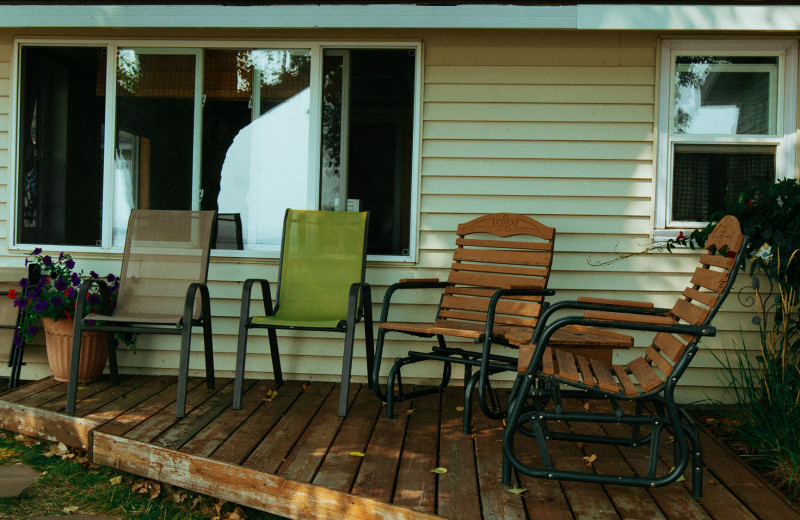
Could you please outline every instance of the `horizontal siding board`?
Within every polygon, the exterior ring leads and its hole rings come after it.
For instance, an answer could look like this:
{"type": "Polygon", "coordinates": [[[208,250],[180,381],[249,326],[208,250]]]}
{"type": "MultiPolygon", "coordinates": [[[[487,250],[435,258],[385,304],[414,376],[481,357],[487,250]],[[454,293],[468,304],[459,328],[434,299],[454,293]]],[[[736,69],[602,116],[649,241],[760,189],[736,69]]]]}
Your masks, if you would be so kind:
{"type": "Polygon", "coordinates": [[[464,177],[531,177],[554,178],[653,179],[654,173],[652,161],[642,160],[633,161],[615,160],[592,161],[580,159],[494,159],[487,161],[477,158],[457,158],[425,157],[422,162],[422,177],[430,175],[442,176],[446,175],[464,177]]]}
{"type": "Polygon", "coordinates": [[[557,141],[489,141],[483,140],[467,141],[426,140],[423,144],[423,154],[427,157],[471,157],[488,159],[499,158],[558,158],[571,159],[578,158],[596,160],[651,160],[653,156],[653,148],[651,143],[624,142],[579,142],[557,141]]]}
{"type": "Polygon", "coordinates": [[[424,126],[423,139],[510,140],[541,140],[584,141],[588,140],[599,141],[639,141],[652,143],[654,132],[652,123],[617,123],[595,124],[579,122],[567,123],[549,122],[459,122],[431,121],[424,126]]]}
{"type": "Polygon", "coordinates": [[[582,104],[512,103],[465,103],[425,102],[423,109],[423,119],[427,121],[437,120],[444,121],[531,121],[615,123],[626,122],[654,122],[654,107],[647,105],[626,105],[582,104]]]}
{"type": "Polygon", "coordinates": [[[597,196],[599,192],[606,197],[624,197],[647,198],[653,193],[649,180],[625,180],[549,179],[503,178],[489,178],[471,177],[467,179],[459,179],[451,177],[441,177],[425,176],[422,181],[422,191],[429,195],[437,194],[466,195],[474,194],[487,195],[502,195],[506,194],[543,196],[586,197],[597,196]]]}
{"type": "Polygon", "coordinates": [[[454,212],[461,211],[465,206],[475,210],[476,214],[499,212],[529,213],[534,207],[539,215],[558,214],[563,214],[567,205],[571,208],[568,213],[576,215],[594,215],[598,216],[615,215],[646,216],[651,214],[652,205],[649,200],[628,200],[624,199],[595,197],[589,201],[587,197],[550,197],[516,196],[507,195],[501,196],[490,196],[470,195],[466,196],[432,195],[423,197],[421,203],[421,212],[454,212]]]}
{"type": "Polygon", "coordinates": [[[431,84],[426,86],[424,98],[425,102],[453,102],[476,103],[494,102],[515,103],[574,103],[597,104],[652,104],[654,100],[654,87],[650,86],[560,85],[513,85],[493,84],[483,85],[431,84]]]}
{"type": "Polygon", "coordinates": [[[614,67],[620,65],[619,47],[617,34],[599,33],[580,38],[574,38],[572,42],[567,38],[555,38],[546,42],[547,33],[539,33],[545,36],[530,42],[529,47],[492,46],[482,46],[479,39],[476,39],[476,46],[451,46],[443,47],[431,46],[426,49],[426,62],[431,65],[441,65],[452,64],[482,66],[510,65],[514,66],[529,65],[562,66],[566,64],[577,66],[605,66],[614,67]]]}
{"type": "Polygon", "coordinates": [[[520,66],[516,65],[502,66],[497,65],[479,66],[464,66],[460,65],[442,66],[429,65],[425,69],[425,84],[481,84],[501,82],[508,85],[519,84],[564,85],[653,85],[655,81],[655,68],[651,66],[639,67],[606,67],[520,66]]]}

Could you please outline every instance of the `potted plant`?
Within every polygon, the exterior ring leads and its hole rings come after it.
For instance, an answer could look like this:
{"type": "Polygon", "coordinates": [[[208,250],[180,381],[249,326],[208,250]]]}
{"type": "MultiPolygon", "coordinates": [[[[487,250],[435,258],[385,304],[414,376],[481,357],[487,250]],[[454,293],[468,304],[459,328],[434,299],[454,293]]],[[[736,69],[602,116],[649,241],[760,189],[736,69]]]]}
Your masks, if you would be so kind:
{"type": "MultiPolygon", "coordinates": [[[[20,325],[14,339],[15,345],[28,341],[39,332],[40,319],[45,331],[48,362],[55,380],[68,382],[73,329],[78,289],[83,279],[82,272],[75,271],[75,262],[70,255],[62,252],[57,259],[43,253],[41,248],[36,248],[26,260],[26,265],[33,264],[40,266],[42,274],[38,280],[23,278],[19,282],[20,290],[9,291],[9,298],[14,299],[14,305],[22,311],[20,325]]],[[[79,370],[79,383],[86,383],[100,379],[108,357],[107,334],[102,332],[84,332],[82,336],[82,352],[79,370]]],[[[100,297],[96,289],[88,295],[84,313],[97,313],[101,307],[100,297]]],[[[111,306],[115,305],[119,287],[119,281],[117,275],[109,274],[105,277],[111,294],[111,306]]],[[[132,346],[135,340],[132,335],[114,338],[132,346]]],[[[90,276],[96,279],[100,276],[91,270],[90,276]]]]}

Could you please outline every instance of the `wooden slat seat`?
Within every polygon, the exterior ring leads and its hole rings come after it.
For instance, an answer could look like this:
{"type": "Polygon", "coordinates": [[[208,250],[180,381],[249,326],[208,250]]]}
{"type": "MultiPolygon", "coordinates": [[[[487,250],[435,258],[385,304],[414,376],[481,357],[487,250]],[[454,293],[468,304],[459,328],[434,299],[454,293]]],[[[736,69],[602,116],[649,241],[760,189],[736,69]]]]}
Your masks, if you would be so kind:
{"type": "MultiPolygon", "coordinates": [[[[700,498],[702,492],[702,453],[696,428],[679,410],[674,397],[675,387],[697,352],[699,338],[716,333],[710,323],[729,293],[746,253],[747,239],[742,235],[738,221],[731,215],[720,221],[706,241],[707,252],[700,256],[700,264],[693,273],[689,284],[670,309],[656,309],[651,305],[596,298],[583,298],[573,302],[556,302],[541,314],[538,329],[542,330],[520,355],[518,385],[508,408],[510,412],[503,438],[504,458],[503,481],[508,485],[512,467],[523,474],[538,477],[651,487],[666,485],[678,479],[690,462],[693,469],[693,495],[700,498]],[[596,442],[632,446],[651,444],[651,463],[646,475],[637,477],[556,469],[549,463],[548,443],[554,439],[596,442]],[[562,348],[560,344],[573,328],[582,327],[575,332],[586,334],[587,343],[596,347],[630,330],[650,331],[655,333],[650,344],[642,349],[643,354],[622,364],[614,364],[610,358],[600,359],[592,351],[578,352],[562,348]],[[583,422],[615,422],[632,427],[630,436],[611,435],[586,437],[573,433],[547,435],[547,422],[565,420],[573,424],[583,422]],[[614,406],[614,414],[592,412],[590,405],[582,412],[565,413],[560,403],[562,396],[578,396],[583,399],[601,398],[610,400],[614,405],[619,401],[637,401],[634,414],[626,414],[620,406],[614,406]],[[526,464],[530,457],[520,456],[514,446],[514,438],[523,425],[537,440],[543,463],[540,467],[526,464]],[[664,426],[670,427],[674,439],[675,462],[672,469],[658,473],[659,436],[664,426]],[[582,311],[579,315],[565,317],[562,310],[582,311]],[[551,409],[544,406],[549,398],[557,405],[551,409]],[[639,432],[649,426],[650,433],[639,432]]],[[[512,338],[511,343],[523,347],[520,338],[512,338]]]]}
{"type": "MultiPolygon", "coordinates": [[[[448,347],[446,337],[484,343],[484,350],[488,352],[493,343],[510,346],[509,335],[531,336],[542,309],[552,262],[555,229],[524,215],[508,213],[497,213],[482,216],[459,225],[449,274],[445,283],[434,280],[403,280],[391,286],[385,296],[377,341],[373,381],[378,380],[385,333],[393,332],[426,337],[436,336],[438,344],[431,352],[409,352],[408,356],[398,359],[389,374],[388,388],[394,388],[398,379],[399,393],[383,392],[376,384],[376,394],[387,403],[387,415],[391,417],[394,402],[412,396],[403,392],[399,371],[402,366],[424,360],[436,360],[444,363],[443,382],[437,387],[423,391],[440,391],[448,384],[451,362],[466,365],[465,374],[468,379],[472,373],[470,367],[481,363],[484,358],[491,359],[492,371],[515,370],[517,362],[508,362],[506,357],[480,353],[466,354],[464,349],[448,347]],[[401,289],[420,289],[425,287],[441,289],[440,303],[435,318],[428,322],[389,321],[388,316],[392,294],[401,289]],[[504,291],[502,299],[493,299],[498,291],[504,291]],[[487,332],[487,317],[491,314],[493,318],[487,332]]],[[[482,369],[480,386],[488,384],[486,371],[482,369]]],[[[465,422],[469,417],[469,405],[465,403],[465,422]]]]}

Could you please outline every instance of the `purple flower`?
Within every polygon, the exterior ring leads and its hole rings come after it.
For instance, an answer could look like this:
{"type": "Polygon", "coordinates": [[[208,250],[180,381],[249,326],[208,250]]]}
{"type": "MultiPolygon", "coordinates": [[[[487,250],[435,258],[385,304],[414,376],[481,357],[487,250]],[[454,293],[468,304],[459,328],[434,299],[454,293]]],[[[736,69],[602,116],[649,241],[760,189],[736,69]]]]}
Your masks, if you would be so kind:
{"type": "Polygon", "coordinates": [[[63,304],[63,300],[60,296],[56,295],[51,298],[50,303],[52,306],[57,307],[63,304]]]}
{"type": "Polygon", "coordinates": [[[35,312],[40,313],[44,312],[47,308],[48,304],[44,301],[37,301],[34,305],[34,310],[35,312]]]}
{"type": "Polygon", "coordinates": [[[26,300],[23,298],[18,298],[14,300],[14,306],[20,309],[24,308],[26,305],[26,300]]]}
{"type": "Polygon", "coordinates": [[[32,336],[36,334],[38,332],[38,328],[36,326],[32,325],[29,325],[27,329],[28,334],[32,336]]]}
{"type": "Polygon", "coordinates": [[[116,276],[113,274],[109,273],[106,278],[106,279],[108,283],[112,283],[116,280],[116,276]]]}
{"type": "Polygon", "coordinates": [[[92,279],[98,279],[99,277],[98,272],[97,274],[94,270],[90,271],[90,275],[92,279]]]}
{"type": "Polygon", "coordinates": [[[52,265],[52,259],[49,255],[45,255],[42,260],[43,265],[48,267],[52,265]]]}
{"type": "Polygon", "coordinates": [[[59,255],[58,260],[58,262],[61,262],[62,261],[64,257],[64,253],[62,251],[59,255]]]}
{"type": "Polygon", "coordinates": [[[73,269],[75,265],[75,261],[70,258],[64,262],[64,265],[69,269],[73,269]]]}
{"type": "Polygon", "coordinates": [[[68,282],[60,278],[56,280],[54,284],[54,288],[59,291],[62,292],[67,289],[68,285],[68,282]]]}
{"type": "Polygon", "coordinates": [[[100,303],[100,299],[98,295],[96,294],[89,294],[86,301],[90,305],[97,305],[100,303]]]}
{"type": "Polygon", "coordinates": [[[20,278],[19,284],[21,288],[25,288],[28,287],[29,283],[29,279],[27,278],[22,278],[21,280],[20,278]]]}
{"type": "Polygon", "coordinates": [[[75,289],[72,287],[68,287],[64,292],[65,296],[70,299],[75,297],[76,293],[75,289]]]}
{"type": "Polygon", "coordinates": [[[35,248],[31,254],[36,255],[37,255],[41,254],[42,250],[42,248],[35,248]]]}
{"type": "Polygon", "coordinates": [[[28,296],[33,299],[38,298],[41,294],[41,289],[37,287],[33,288],[30,288],[28,292],[28,296]]]}

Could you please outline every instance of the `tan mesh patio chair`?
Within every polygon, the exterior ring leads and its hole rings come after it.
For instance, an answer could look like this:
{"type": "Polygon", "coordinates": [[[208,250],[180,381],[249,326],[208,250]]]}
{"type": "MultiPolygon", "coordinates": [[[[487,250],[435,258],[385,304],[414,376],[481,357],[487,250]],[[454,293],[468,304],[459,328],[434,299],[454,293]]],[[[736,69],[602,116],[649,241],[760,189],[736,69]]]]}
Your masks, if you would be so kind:
{"type": "Polygon", "coordinates": [[[113,384],[119,384],[113,333],[151,333],[181,335],[181,344],[176,415],[182,418],[185,413],[186,395],[192,326],[201,326],[203,330],[207,386],[214,388],[214,375],[210,305],[207,278],[212,229],[216,211],[133,210],[129,220],[120,278],[120,286],[116,308],[111,309],[108,287],[104,280],[92,279],[84,281],[80,288],[76,308],[83,309],[91,287],[99,286],[104,312],[82,316],[76,314],[66,409],[68,413],[74,413],[77,389],[77,371],[79,366],[81,333],[85,330],[107,331],[109,338],[109,365],[113,384]]]}

